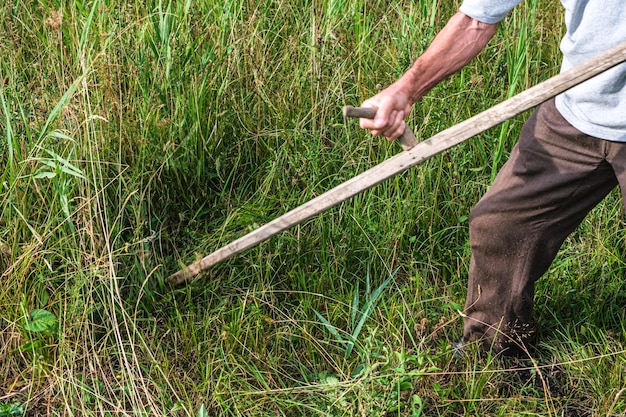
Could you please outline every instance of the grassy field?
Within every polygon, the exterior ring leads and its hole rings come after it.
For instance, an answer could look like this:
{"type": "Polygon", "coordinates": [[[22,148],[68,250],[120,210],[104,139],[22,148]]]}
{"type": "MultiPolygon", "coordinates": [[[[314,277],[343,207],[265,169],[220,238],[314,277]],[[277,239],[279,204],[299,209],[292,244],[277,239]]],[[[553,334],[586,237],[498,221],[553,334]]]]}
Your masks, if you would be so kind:
{"type": "MultiPolygon", "coordinates": [[[[460,5],[458,1],[275,0],[189,1],[7,1],[0,8],[0,416],[614,416],[626,414],[626,307],[624,217],[620,194],[615,192],[596,208],[564,245],[558,259],[537,286],[536,311],[538,341],[531,361],[515,362],[470,351],[464,359],[455,357],[449,344],[460,336],[469,257],[468,214],[508,155],[528,114],[518,117],[216,267],[189,285],[173,288],[165,280],[178,269],[399,152],[399,146],[368,135],[340,114],[343,104],[357,104],[400,76],[460,5]]],[[[510,14],[487,49],[463,71],[441,84],[416,106],[408,122],[422,140],[558,73],[563,11],[558,0],[528,0],[510,14]]]]}

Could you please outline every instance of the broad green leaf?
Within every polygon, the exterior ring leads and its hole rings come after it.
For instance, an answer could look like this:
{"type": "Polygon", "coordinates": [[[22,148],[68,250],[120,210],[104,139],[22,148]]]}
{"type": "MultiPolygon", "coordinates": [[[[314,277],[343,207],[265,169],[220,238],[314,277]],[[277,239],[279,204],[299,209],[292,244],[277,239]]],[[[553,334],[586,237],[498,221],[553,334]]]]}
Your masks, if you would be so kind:
{"type": "Polygon", "coordinates": [[[29,313],[30,319],[24,325],[25,330],[37,333],[40,332],[51,332],[55,331],[58,322],[56,316],[46,310],[40,309],[34,309],[29,313]]]}

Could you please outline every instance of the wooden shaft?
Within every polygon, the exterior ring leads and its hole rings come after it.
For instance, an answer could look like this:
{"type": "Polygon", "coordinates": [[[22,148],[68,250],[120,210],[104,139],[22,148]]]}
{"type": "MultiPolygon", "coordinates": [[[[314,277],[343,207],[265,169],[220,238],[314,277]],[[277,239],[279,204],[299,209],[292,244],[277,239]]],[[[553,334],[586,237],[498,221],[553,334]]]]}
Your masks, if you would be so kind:
{"type": "MultiPolygon", "coordinates": [[[[344,106],[343,111],[344,117],[373,119],[375,117],[377,110],[374,108],[366,107],[362,107],[344,106]]],[[[398,139],[398,140],[404,151],[408,151],[418,144],[417,138],[415,136],[412,130],[407,126],[402,134],[398,139]]]]}
{"type": "Polygon", "coordinates": [[[568,71],[553,77],[487,110],[437,134],[419,144],[409,151],[399,153],[376,166],[347,181],[227,245],[169,277],[169,281],[174,284],[179,284],[191,279],[201,272],[242,252],[268,239],[276,234],[300,223],[414,166],[422,163],[431,157],[440,153],[543,102],[584,81],[626,60],[626,42],[625,42],[568,71]]]}

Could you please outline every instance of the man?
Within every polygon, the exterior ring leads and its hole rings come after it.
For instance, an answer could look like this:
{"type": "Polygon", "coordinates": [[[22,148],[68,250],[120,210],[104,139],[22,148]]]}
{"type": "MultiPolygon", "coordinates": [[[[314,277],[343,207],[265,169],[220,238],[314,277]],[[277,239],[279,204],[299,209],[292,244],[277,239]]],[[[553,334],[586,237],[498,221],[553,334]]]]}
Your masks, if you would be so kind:
{"type": "MultiPolygon", "coordinates": [[[[524,126],[519,141],[489,190],[470,214],[470,242],[472,251],[465,314],[463,342],[479,341],[483,348],[516,355],[525,350],[524,342],[532,333],[531,318],[535,282],[548,268],[564,240],[580,223],[589,211],[618,184],[626,196],[626,65],[622,64],[539,106],[524,126]]],[[[365,101],[362,105],[377,108],[375,120],[361,119],[361,127],[393,140],[406,128],[404,120],[412,105],[443,79],[460,69],[475,57],[495,34],[498,24],[520,0],[465,0],[461,7],[407,72],[382,92],[365,101]]],[[[626,40],[626,9],[622,0],[563,0],[567,32],[561,42],[563,55],[562,72],[626,40]]]]}

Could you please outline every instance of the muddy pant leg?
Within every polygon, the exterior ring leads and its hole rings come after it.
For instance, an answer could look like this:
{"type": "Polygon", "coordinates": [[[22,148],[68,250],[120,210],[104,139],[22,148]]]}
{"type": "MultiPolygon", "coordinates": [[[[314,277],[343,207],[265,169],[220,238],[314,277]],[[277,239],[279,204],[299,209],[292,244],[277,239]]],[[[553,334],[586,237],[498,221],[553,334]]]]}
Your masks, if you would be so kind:
{"type": "Polygon", "coordinates": [[[512,354],[532,332],[531,321],[535,281],[547,270],[564,240],[580,223],[588,212],[616,186],[617,182],[613,169],[606,161],[602,141],[579,132],[560,116],[552,100],[540,106],[524,126],[519,142],[489,190],[470,214],[470,241],[472,253],[469,276],[468,293],[465,309],[464,337],[465,341],[480,340],[485,348],[499,351],[507,349],[512,354]]]}

